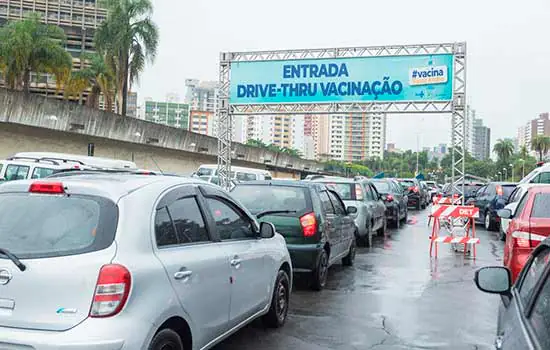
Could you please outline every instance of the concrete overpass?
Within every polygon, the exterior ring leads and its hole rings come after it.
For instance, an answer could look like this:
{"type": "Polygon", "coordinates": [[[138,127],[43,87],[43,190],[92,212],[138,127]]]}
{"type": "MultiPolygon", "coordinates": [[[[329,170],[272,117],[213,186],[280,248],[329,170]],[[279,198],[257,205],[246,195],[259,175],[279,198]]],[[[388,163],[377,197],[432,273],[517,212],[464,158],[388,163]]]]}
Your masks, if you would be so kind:
{"type": "MultiPolygon", "coordinates": [[[[94,143],[95,155],[134,161],[142,168],[182,174],[188,174],[196,170],[200,164],[217,163],[217,139],[183,130],[129,117],[122,117],[118,115],[85,107],[73,103],[56,100],[37,95],[29,95],[0,89],[0,158],[4,158],[17,152],[30,151],[41,151],[62,152],[87,155],[88,144],[94,143]]],[[[302,175],[321,173],[325,172],[323,164],[279,153],[235,143],[233,147],[233,165],[272,170],[274,177],[293,177],[298,178],[302,175]]]]}

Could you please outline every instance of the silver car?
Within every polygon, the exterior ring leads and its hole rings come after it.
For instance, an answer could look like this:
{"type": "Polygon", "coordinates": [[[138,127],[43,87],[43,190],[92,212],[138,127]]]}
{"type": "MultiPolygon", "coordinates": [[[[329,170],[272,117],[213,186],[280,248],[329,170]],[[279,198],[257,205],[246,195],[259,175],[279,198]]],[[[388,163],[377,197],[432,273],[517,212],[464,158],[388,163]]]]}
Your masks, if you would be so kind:
{"type": "Polygon", "coordinates": [[[311,181],[324,183],[338,194],[344,203],[346,207],[357,207],[357,212],[352,215],[355,223],[356,231],[355,233],[358,245],[362,245],[371,246],[373,234],[383,235],[386,230],[387,222],[385,213],[386,209],[385,205],[380,195],[372,183],[367,178],[360,176],[353,179],[347,178],[323,176],[315,176],[311,181]]]}
{"type": "Polygon", "coordinates": [[[180,177],[94,174],[68,176],[37,181],[30,180],[6,182],[0,188],[0,349],[71,350],[167,349],[184,350],[208,349],[259,316],[270,327],[280,327],[285,323],[292,284],[292,267],[285,241],[269,223],[258,224],[248,211],[218,187],[199,180],[180,177]]]}

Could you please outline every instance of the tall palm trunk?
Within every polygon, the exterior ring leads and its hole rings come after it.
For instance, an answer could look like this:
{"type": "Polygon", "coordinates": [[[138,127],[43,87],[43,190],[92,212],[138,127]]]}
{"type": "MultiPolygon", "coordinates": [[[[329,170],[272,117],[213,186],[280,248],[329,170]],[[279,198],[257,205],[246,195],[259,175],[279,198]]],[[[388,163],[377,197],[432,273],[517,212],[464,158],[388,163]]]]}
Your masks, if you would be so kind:
{"type": "Polygon", "coordinates": [[[30,75],[31,73],[29,68],[25,69],[23,76],[23,90],[26,94],[30,93],[30,75]]]}
{"type": "Polygon", "coordinates": [[[126,56],[124,64],[124,79],[123,86],[122,105],[121,114],[122,116],[126,116],[127,112],[127,104],[129,77],[129,60],[126,56]]]}

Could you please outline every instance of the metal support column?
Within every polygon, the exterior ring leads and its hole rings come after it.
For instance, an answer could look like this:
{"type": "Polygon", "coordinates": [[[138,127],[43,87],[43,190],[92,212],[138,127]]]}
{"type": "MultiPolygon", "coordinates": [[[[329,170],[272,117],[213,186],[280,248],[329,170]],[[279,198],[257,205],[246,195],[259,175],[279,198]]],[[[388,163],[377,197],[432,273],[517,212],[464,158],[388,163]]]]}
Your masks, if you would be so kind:
{"type": "Polygon", "coordinates": [[[229,190],[230,184],[232,143],[232,117],[231,108],[229,102],[229,82],[231,63],[230,59],[231,53],[221,53],[220,58],[220,69],[219,76],[220,80],[219,93],[219,100],[217,112],[218,126],[218,175],[221,187],[229,190]]]}
{"type": "Polygon", "coordinates": [[[458,193],[461,199],[462,204],[464,204],[465,160],[465,152],[467,151],[466,136],[467,131],[466,118],[467,109],[466,106],[466,43],[456,43],[453,49],[454,57],[454,71],[452,116],[452,134],[451,138],[452,154],[452,168],[453,194],[458,193]]]}

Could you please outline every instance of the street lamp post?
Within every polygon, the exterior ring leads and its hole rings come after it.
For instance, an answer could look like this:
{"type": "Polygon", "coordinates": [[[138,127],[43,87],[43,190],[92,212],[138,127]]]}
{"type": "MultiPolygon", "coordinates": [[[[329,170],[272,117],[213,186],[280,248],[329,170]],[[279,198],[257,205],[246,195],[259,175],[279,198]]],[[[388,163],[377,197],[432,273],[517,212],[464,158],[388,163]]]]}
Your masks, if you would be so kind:
{"type": "Polygon", "coordinates": [[[500,180],[498,181],[502,181],[502,173],[500,172],[498,172],[497,176],[498,174],[497,178],[500,180]]]}
{"type": "Polygon", "coordinates": [[[512,171],[511,172],[512,180],[510,181],[514,182],[514,168],[513,164],[508,165],[510,166],[512,171]]]}
{"type": "Polygon", "coordinates": [[[522,180],[525,176],[525,160],[523,159],[519,159],[519,160],[522,164],[522,180]]]}
{"type": "Polygon", "coordinates": [[[508,177],[507,168],[503,168],[503,170],[505,173],[504,181],[506,181],[508,177]]]}

